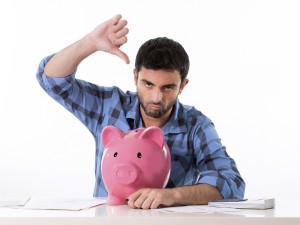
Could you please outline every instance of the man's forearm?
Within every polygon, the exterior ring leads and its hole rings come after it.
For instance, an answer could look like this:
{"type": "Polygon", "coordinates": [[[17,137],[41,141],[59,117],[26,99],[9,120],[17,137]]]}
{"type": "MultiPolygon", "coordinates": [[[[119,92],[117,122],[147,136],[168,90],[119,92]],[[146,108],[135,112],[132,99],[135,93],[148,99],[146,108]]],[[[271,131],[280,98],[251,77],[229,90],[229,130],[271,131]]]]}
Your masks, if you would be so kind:
{"type": "Polygon", "coordinates": [[[75,71],[82,60],[93,53],[98,50],[90,43],[90,42],[88,37],[84,37],[84,38],[65,48],[53,56],[45,66],[44,71],[47,76],[52,77],[65,77],[71,74],[75,71]]]}
{"type": "Polygon", "coordinates": [[[208,202],[224,198],[222,196],[218,189],[207,184],[199,184],[197,185],[187,186],[177,187],[172,189],[173,193],[174,191],[174,196],[176,204],[181,205],[185,205],[198,204],[196,205],[203,204],[207,204],[208,202]]]}
{"type": "Polygon", "coordinates": [[[200,205],[206,204],[211,201],[217,200],[223,198],[218,189],[207,184],[197,184],[199,185],[185,186],[173,188],[160,189],[150,188],[144,188],[137,191],[130,195],[127,202],[130,207],[135,208],[141,208],[145,209],[156,208],[160,207],[162,205],[166,206],[185,205],[200,205]]]}

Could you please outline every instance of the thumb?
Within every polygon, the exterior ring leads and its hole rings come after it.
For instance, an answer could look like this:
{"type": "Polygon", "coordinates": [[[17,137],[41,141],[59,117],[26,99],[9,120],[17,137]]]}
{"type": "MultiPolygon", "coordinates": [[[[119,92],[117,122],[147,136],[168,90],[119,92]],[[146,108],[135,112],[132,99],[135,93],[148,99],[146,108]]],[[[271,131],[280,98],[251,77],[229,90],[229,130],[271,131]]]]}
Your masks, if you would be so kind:
{"type": "Polygon", "coordinates": [[[124,60],[126,64],[129,64],[130,62],[128,55],[124,52],[117,48],[115,48],[110,52],[113,54],[119,57],[124,60]]]}

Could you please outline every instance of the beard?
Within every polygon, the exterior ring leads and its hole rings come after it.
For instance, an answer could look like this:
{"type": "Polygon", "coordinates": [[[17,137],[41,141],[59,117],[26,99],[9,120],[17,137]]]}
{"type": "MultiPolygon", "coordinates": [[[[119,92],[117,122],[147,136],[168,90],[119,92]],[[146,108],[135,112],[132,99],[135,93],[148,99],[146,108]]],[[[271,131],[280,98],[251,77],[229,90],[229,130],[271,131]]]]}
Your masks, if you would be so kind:
{"type": "Polygon", "coordinates": [[[139,102],[146,115],[153,118],[159,118],[166,114],[174,106],[176,102],[176,99],[168,104],[164,104],[163,102],[154,103],[153,101],[146,102],[138,95],[139,102]],[[160,107],[160,109],[154,110],[155,109],[150,109],[151,106],[155,106],[160,107]]]}

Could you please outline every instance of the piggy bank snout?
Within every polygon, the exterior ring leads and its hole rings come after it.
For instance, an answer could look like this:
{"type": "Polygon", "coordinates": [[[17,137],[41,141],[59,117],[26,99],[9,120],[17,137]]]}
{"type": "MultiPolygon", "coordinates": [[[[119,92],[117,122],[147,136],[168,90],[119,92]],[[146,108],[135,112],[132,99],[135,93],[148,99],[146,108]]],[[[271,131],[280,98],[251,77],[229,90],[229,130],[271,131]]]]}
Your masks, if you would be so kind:
{"type": "Polygon", "coordinates": [[[114,166],[113,173],[116,180],[120,183],[124,184],[128,184],[132,183],[137,179],[138,175],[138,168],[137,168],[132,164],[118,164],[114,166]]]}

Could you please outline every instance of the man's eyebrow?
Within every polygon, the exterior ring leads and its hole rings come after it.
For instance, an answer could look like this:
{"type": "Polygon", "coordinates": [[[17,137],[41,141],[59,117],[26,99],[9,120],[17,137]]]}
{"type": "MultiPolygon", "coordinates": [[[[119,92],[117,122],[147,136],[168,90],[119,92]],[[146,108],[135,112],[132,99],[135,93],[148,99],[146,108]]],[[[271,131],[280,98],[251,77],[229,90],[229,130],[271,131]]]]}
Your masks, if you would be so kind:
{"type": "MultiPolygon", "coordinates": [[[[166,84],[161,87],[175,87],[178,85],[174,83],[169,83],[171,84],[166,84]]],[[[154,85],[153,83],[145,79],[141,79],[141,81],[149,84],[154,85]]]]}
{"type": "Polygon", "coordinates": [[[176,87],[178,85],[174,83],[169,84],[163,85],[163,87],[176,87]]]}
{"type": "Polygon", "coordinates": [[[153,83],[145,79],[141,79],[142,82],[148,83],[153,85],[153,83]]]}

